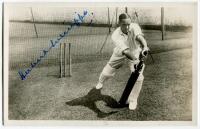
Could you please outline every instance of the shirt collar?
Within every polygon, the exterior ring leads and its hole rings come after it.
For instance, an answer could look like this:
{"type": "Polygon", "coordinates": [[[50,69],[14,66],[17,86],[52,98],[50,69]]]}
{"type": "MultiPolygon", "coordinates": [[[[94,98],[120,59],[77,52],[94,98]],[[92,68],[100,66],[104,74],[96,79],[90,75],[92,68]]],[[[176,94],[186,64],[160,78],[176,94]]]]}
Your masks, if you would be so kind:
{"type": "MultiPolygon", "coordinates": [[[[128,36],[128,34],[124,34],[122,31],[120,27],[119,26],[120,35],[124,36],[128,36]]],[[[129,33],[130,32],[130,28],[128,32],[129,33]]]]}

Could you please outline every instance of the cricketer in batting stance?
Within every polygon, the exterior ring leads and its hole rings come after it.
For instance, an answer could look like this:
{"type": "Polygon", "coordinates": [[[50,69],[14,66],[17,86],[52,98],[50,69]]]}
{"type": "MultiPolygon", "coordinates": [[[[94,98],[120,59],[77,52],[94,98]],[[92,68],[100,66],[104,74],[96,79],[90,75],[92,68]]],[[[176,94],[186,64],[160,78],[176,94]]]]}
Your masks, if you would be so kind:
{"type": "MultiPolygon", "coordinates": [[[[113,77],[115,74],[116,70],[120,68],[123,64],[126,58],[127,60],[128,58],[129,65],[131,72],[135,72],[135,67],[133,67],[139,63],[139,56],[142,50],[143,51],[147,51],[150,49],[147,47],[147,43],[143,36],[144,36],[139,25],[135,23],[132,23],[129,15],[125,13],[124,13],[119,16],[119,25],[120,25],[113,33],[111,37],[113,42],[115,46],[113,53],[110,59],[104,68],[100,75],[98,84],[97,84],[95,88],[97,89],[101,89],[102,88],[105,81],[109,78],[113,77]]],[[[145,65],[143,65],[143,67],[137,80],[132,90],[126,103],[129,104],[129,109],[131,110],[135,110],[137,106],[137,101],[142,85],[144,78],[143,73],[145,65]]]]}

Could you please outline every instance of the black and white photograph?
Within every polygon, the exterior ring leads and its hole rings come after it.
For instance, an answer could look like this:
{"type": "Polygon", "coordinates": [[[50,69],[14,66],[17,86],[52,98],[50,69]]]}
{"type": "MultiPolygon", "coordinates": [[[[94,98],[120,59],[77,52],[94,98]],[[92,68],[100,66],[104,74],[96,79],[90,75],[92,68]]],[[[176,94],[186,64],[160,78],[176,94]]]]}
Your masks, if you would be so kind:
{"type": "Polygon", "coordinates": [[[3,76],[4,80],[3,89],[3,116],[5,125],[23,125],[28,121],[30,125],[34,125],[43,121],[51,125],[55,121],[62,123],[84,124],[84,122],[89,125],[93,122],[100,122],[100,124],[112,124],[113,121],[115,125],[126,124],[135,125],[139,122],[158,124],[183,125],[196,125],[197,121],[197,13],[197,2],[177,3],[159,3],[155,4],[147,3],[59,3],[39,3],[35,2],[31,3],[15,3],[9,2],[3,4],[3,76]]]}

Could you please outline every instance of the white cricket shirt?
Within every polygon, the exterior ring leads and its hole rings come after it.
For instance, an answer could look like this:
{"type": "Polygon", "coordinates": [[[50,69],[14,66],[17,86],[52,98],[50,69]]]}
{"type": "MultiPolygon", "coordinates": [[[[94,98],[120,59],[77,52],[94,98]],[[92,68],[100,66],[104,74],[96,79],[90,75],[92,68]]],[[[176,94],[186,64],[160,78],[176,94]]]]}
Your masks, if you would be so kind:
{"type": "Polygon", "coordinates": [[[111,37],[113,42],[118,50],[118,53],[119,51],[121,55],[122,54],[122,50],[123,52],[124,50],[129,48],[130,50],[134,52],[136,50],[137,50],[140,45],[136,40],[136,37],[139,35],[143,35],[143,34],[139,25],[135,23],[131,23],[129,27],[129,29],[128,34],[124,34],[121,30],[121,28],[119,27],[114,31],[111,37]]]}

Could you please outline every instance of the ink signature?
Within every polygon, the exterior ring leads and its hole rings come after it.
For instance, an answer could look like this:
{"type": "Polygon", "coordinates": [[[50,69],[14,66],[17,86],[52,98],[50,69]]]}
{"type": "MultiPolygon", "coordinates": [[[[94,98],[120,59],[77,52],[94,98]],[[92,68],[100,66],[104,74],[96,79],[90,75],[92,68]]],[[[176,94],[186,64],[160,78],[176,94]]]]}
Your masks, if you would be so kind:
{"type": "MultiPolygon", "coordinates": [[[[67,36],[71,29],[72,30],[75,26],[79,27],[81,24],[82,23],[84,22],[84,17],[85,19],[86,15],[90,15],[88,13],[88,11],[83,11],[83,15],[77,14],[76,12],[76,14],[78,18],[74,18],[73,21],[73,22],[65,31],[60,34],[59,35],[55,40],[50,40],[50,47],[47,49],[43,49],[42,53],[39,58],[37,58],[36,62],[32,62],[30,66],[30,68],[26,69],[24,72],[21,70],[18,71],[18,73],[21,78],[21,80],[25,80],[30,73],[33,69],[34,68],[41,62],[43,58],[45,58],[48,54],[48,52],[58,44],[60,43],[60,40],[67,36]]],[[[92,18],[90,22],[88,25],[91,25],[92,23],[92,18]]]]}

